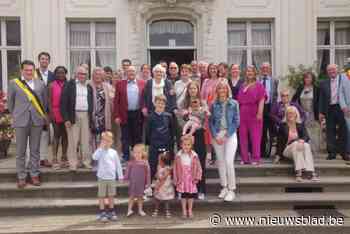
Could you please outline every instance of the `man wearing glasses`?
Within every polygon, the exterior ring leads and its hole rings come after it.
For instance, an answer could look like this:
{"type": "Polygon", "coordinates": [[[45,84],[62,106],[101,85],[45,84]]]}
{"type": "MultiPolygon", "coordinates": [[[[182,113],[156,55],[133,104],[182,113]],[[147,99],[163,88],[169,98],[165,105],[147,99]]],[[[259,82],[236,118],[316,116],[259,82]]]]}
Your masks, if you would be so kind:
{"type": "Polygon", "coordinates": [[[68,149],[68,157],[71,171],[76,171],[78,163],[77,147],[79,142],[80,142],[82,154],[81,163],[84,167],[90,169],[91,167],[90,146],[89,148],[90,129],[92,121],[93,103],[92,87],[87,82],[87,71],[84,67],[80,66],[77,69],[75,74],[76,78],[66,83],[63,89],[61,100],[61,113],[64,120],[67,131],[69,144],[68,149]]]}

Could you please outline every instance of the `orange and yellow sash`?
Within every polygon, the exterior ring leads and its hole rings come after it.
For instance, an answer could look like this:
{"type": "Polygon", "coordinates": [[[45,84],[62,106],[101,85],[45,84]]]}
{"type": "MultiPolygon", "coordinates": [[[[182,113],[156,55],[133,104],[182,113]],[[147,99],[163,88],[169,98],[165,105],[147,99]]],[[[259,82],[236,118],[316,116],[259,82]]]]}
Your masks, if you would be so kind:
{"type": "Polygon", "coordinates": [[[42,105],[40,101],[37,96],[33,93],[33,91],[26,86],[20,79],[14,79],[14,81],[20,89],[24,90],[23,91],[26,95],[28,99],[32,104],[34,107],[43,118],[46,118],[46,114],[42,105]]]}

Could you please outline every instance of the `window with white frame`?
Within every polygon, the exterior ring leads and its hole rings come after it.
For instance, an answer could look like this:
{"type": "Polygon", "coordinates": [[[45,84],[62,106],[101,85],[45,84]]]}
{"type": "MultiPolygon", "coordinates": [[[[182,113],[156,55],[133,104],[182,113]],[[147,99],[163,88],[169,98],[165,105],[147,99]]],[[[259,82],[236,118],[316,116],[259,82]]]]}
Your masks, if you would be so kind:
{"type": "Polygon", "coordinates": [[[116,69],[116,24],[112,21],[82,21],[78,22],[70,21],[68,24],[68,59],[70,66],[70,74],[72,75],[77,66],[84,63],[89,65],[90,69],[97,66],[103,67],[109,65],[112,69],[116,69]]]}
{"type": "Polygon", "coordinates": [[[0,18],[0,77],[1,83],[0,81],[1,90],[7,90],[7,85],[9,80],[19,77],[20,73],[21,53],[21,33],[20,20],[16,18],[0,18]]]}
{"type": "Polygon", "coordinates": [[[343,68],[347,60],[350,56],[350,20],[319,20],[317,27],[317,60],[318,68],[321,73],[325,73],[326,71],[327,64],[333,63],[337,64],[341,68],[343,68]]]}
{"type": "Polygon", "coordinates": [[[228,21],[227,30],[228,54],[228,64],[240,64],[241,68],[245,68],[249,64],[256,65],[254,66],[259,67],[264,62],[269,62],[271,65],[273,61],[273,25],[271,21],[256,21],[253,20],[249,21],[228,21]]]}

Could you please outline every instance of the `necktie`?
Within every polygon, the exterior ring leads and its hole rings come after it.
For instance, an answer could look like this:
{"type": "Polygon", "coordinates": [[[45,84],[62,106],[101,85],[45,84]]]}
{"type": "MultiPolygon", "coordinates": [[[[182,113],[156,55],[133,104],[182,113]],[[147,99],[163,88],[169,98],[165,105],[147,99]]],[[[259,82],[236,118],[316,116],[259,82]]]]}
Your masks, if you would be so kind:
{"type": "Polygon", "coordinates": [[[266,89],[266,83],[267,77],[265,75],[263,78],[263,85],[266,89]]]}

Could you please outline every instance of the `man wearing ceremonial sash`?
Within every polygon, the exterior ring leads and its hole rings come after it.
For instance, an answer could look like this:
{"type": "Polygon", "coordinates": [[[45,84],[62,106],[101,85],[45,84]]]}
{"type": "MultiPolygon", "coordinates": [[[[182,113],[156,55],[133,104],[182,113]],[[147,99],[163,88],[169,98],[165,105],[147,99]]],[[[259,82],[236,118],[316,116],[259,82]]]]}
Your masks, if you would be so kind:
{"type": "Polygon", "coordinates": [[[29,139],[30,157],[28,168],[31,179],[33,185],[40,186],[39,173],[40,175],[40,142],[42,129],[47,123],[46,114],[45,110],[47,109],[47,95],[45,85],[43,81],[39,79],[33,79],[35,66],[33,62],[28,60],[26,60],[21,63],[21,69],[22,77],[13,80],[9,83],[8,92],[8,108],[12,115],[13,119],[13,127],[15,128],[16,136],[16,163],[18,182],[17,184],[18,188],[24,188],[26,185],[26,179],[27,175],[25,159],[28,139],[29,139]]]}

